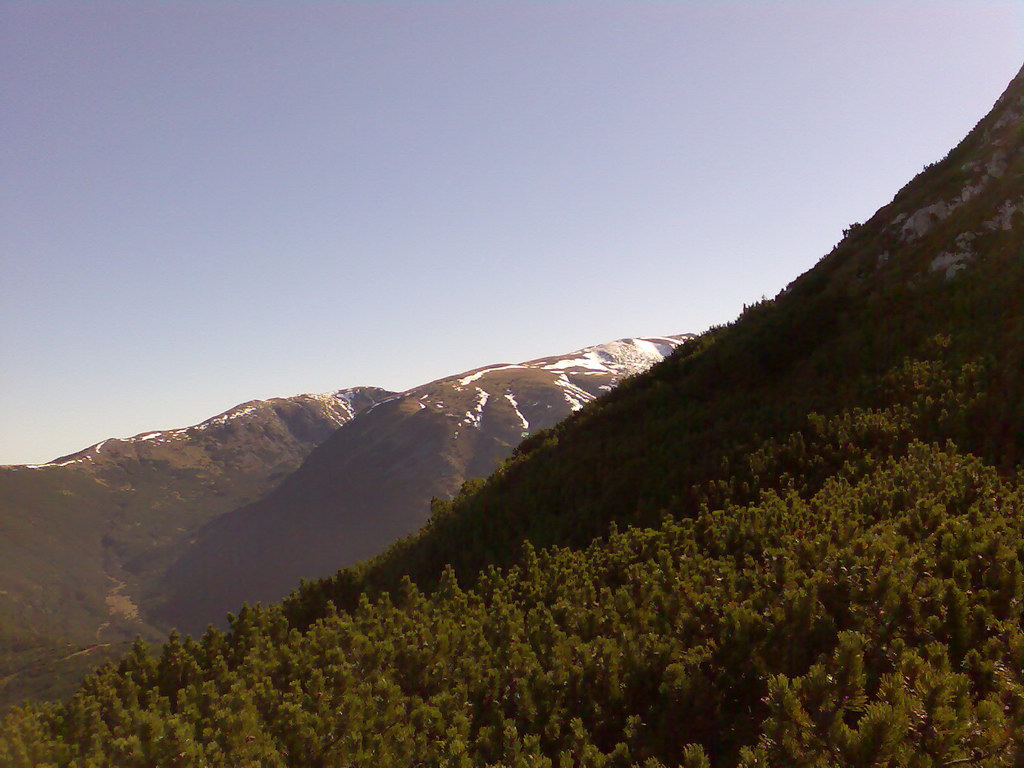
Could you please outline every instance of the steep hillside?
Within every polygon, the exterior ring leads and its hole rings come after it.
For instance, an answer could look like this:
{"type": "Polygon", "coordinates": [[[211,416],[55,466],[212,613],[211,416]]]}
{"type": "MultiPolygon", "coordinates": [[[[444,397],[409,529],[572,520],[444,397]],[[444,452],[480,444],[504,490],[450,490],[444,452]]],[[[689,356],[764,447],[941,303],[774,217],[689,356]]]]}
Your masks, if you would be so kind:
{"type": "Polygon", "coordinates": [[[245,403],[194,426],[111,439],[46,464],[0,467],[0,703],[63,694],[87,670],[119,654],[136,634],[158,641],[173,624],[200,630],[245,600],[282,598],[303,578],[321,577],[379,551],[417,528],[429,516],[431,496],[452,496],[466,478],[488,474],[530,432],[549,427],[628,376],[661,359],[685,337],[624,340],[519,365],[502,364],[457,375],[400,394],[367,387],[245,403]],[[319,445],[352,420],[360,421],[263,503],[254,503],[280,484],[319,445]]]}
{"type": "MultiPolygon", "coordinates": [[[[1017,282],[1024,235],[1024,169],[1022,165],[1022,76],[1017,76],[989,115],[941,162],[929,166],[864,224],[853,224],[834,250],[775,299],[749,308],[731,327],[714,330],[687,344],[667,361],[556,427],[524,442],[511,463],[434,520],[431,530],[402,544],[358,573],[346,572],[332,585],[316,586],[341,604],[352,605],[362,591],[394,588],[406,573],[427,586],[450,564],[468,584],[483,567],[513,562],[520,543],[582,545],[605,532],[610,521],[654,525],[665,512],[688,516],[721,497],[694,487],[712,481],[748,488],[745,498],[756,499],[758,480],[745,464],[766,438],[782,439],[805,426],[808,413],[834,414],[848,407],[876,405],[881,379],[907,356],[933,357],[936,334],[950,337],[941,357],[955,363],[984,358],[989,385],[1010,392],[1019,384],[1024,346],[1020,344],[1021,287],[1017,282]]],[[[1004,467],[1016,464],[1022,413],[1009,401],[999,410],[963,424],[957,434],[964,447],[1004,467]]]]}
{"type": "Polygon", "coordinates": [[[267,493],[335,430],[356,414],[393,393],[374,388],[355,388],[322,395],[306,395],[245,403],[196,425],[180,429],[150,432],[125,439],[110,439],[46,464],[0,466],[0,699],[29,690],[48,675],[64,676],[49,667],[53,659],[68,659],[66,676],[75,677],[78,664],[88,664],[109,647],[131,640],[138,632],[157,637],[141,611],[152,583],[197,529],[214,517],[267,493]]]}
{"type": "Polygon", "coordinates": [[[12,711],[3,724],[0,760],[12,765],[518,766],[773,767],[1007,768],[1024,764],[1024,453],[1024,68],[991,112],[946,159],[929,168],[776,299],[751,308],[734,323],[687,343],[666,361],[525,443],[486,483],[469,487],[451,505],[438,505],[425,529],[364,566],[306,586],[281,606],[238,611],[227,634],[209,630],[200,640],[173,638],[154,656],[139,642],[128,656],[89,679],[68,704],[12,711]]]}
{"type": "Polygon", "coordinates": [[[209,623],[221,623],[226,613],[245,602],[282,599],[300,580],[321,577],[380,552],[397,539],[418,529],[429,518],[431,498],[450,499],[467,479],[489,475],[525,436],[552,426],[618,384],[626,376],[639,373],[667,355],[689,335],[641,339],[626,339],[519,364],[496,364],[435,381],[381,401],[349,422],[309,456],[301,468],[265,499],[221,517],[198,534],[196,541],[172,568],[168,580],[173,592],[159,616],[169,625],[200,632],[209,623]]]}

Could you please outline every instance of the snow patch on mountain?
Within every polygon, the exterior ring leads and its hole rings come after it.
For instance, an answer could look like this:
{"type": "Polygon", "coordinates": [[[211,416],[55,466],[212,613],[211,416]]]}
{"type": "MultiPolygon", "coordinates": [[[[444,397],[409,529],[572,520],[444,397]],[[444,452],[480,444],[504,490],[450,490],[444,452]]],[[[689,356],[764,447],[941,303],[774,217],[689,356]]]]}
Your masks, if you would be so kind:
{"type": "Polygon", "coordinates": [[[467,386],[471,383],[478,380],[483,376],[494,371],[521,368],[526,366],[511,364],[499,364],[482,368],[463,377],[457,380],[457,384],[461,387],[467,386]]]}
{"type": "Polygon", "coordinates": [[[622,376],[642,372],[668,355],[689,336],[675,337],[665,337],[627,338],[585,348],[558,358],[545,358],[524,364],[531,367],[535,366],[546,370],[571,371],[575,369],[579,372],[591,371],[622,376]]]}
{"type": "Polygon", "coordinates": [[[472,426],[479,429],[483,413],[483,410],[489,398],[489,394],[481,388],[477,388],[477,394],[473,409],[467,413],[465,417],[461,422],[464,426],[472,426]]]}
{"type": "Polygon", "coordinates": [[[563,374],[557,378],[555,383],[563,390],[563,396],[573,411],[577,411],[589,402],[595,399],[593,395],[580,388],[573,383],[563,374]]]}
{"type": "Polygon", "coordinates": [[[57,467],[61,467],[79,463],[85,460],[85,457],[64,460],[66,461],[55,461],[42,464],[10,465],[15,468],[22,467],[28,469],[43,469],[57,467]]]}
{"type": "Polygon", "coordinates": [[[205,421],[198,425],[200,429],[222,425],[239,418],[254,413],[257,409],[256,404],[252,403],[237,407],[205,421]]]}
{"type": "Polygon", "coordinates": [[[528,421],[518,408],[518,403],[513,393],[507,391],[504,395],[505,399],[510,403],[515,413],[519,419],[523,427],[524,435],[528,432],[530,426],[528,421]]]}
{"type": "Polygon", "coordinates": [[[541,366],[547,370],[563,370],[577,368],[586,368],[595,371],[603,372],[607,371],[605,360],[601,359],[599,355],[595,353],[588,353],[587,355],[576,358],[569,358],[541,366]]]}
{"type": "Polygon", "coordinates": [[[93,460],[107,461],[111,455],[115,462],[132,455],[125,449],[147,443],[156,446],[175,448],[175,443],[185,443],[190,440],[200,438],[211,430],[238,421],[245,423],[256,423],[254,416],[261,413],[272,419],[280,415],[278,404],[302,405],[315,412],[315,419],[337,427],[351,420],[371,401],[386,391],[374,388],[356,387],[325,393],[311,393],[295,395],[291,397],[249,401],[191,426],[164,430],[153,430],[122,438],[109,438],[78,452],[41,464],[9,465],[31,469],[62,467],[77,464],[86,465],[93,460]],[[320,407],[310,408],[316,402],[320,407]]]}
{"type": "Polygon", "coordinates": [[[380,406],[398,399],[402,395],[398,394],[390,397],[379,401],[370,406],[365,412],[368,413],[373,410],[380,406]]]}

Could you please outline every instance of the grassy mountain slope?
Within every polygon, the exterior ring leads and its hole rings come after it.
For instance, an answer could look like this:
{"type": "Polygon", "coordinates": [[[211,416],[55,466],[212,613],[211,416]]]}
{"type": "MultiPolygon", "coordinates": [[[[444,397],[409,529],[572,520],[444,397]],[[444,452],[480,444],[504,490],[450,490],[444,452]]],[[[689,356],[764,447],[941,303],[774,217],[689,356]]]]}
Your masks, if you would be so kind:
{"type": "Polygon", "coordinates": [[[616,386],[624,376],[644,370],[679,344],[686,336],[655,339],[628,339],[514,365],[499,364],[441,379],[399,394],[360,414],[313,451],[300,468],[264,499],[219,517],[196,535],[196,540],[168,572],[170,598],[158,613],[166,624],[187,631],[202,631],[208,623],[221,624],[226,613],[245,602],[280,600],[301,580],[322,577],[380,552],[397,539],[419,529],[430,515],[432,497],[450,499],[467,479],[488,475],[526,435],[553,426],[586,402],[616,386]]]}
{"type": "Polygon", "coordinates": [[[1020,474],[1024,425],[1024,69],[989,115],[948,158],[928,169],[775,300],[751,308],[736,322],[687,344],[668,360],[552,430],[532,437],[496,475],[436,512],[426,529],[369,564],[299,590],[284,606],[239,611],[228,633],[209,632],[198,640],[174,638],[154,657],[139,643],[127,658],[91,677],[68,704],[13,711],[4,722],[0,759],[14,765],[276,765],[745,766],[1012,766],[1024,763],[1024,482],[1020,474]]]}
{"type": "MultiPolygon", "coordinates": [[[[941,356],[953,364],[986,355],[990,385],[1011,392],[1019,385],[1022,354],[1020,339],[1021,285],[1015,281],[1021,253],[1024,200],[1021,160],[1021,76],[1016,77],[994,109],[944,161],[929,167],[863,225],[854,225],[837,248],[775,299],[749,308],[730,328],[714,330],[688,344],[663,364],[553,429],[524,441],[514,458],[484,485],[436,516],[430,531],[403,542],[359,573],[347,572],[332,584],[314,587],[341,604],[351,605],[362,591],[393,588],[406,573],[426,586],[451,563],[467,584],[486,565],[513,562],[520,542],[581,545],[606,531],[610,521],[655,524],[663,513],[690,515],[719,498],[694,486],[714,480],[735,489],[747,483],[746,498],[755,498],[758,484],[745,459],[768,438],[782,438],[805,426],[808,412],[832,414],[853,406],[876,404],[880,378],[907,356],[929,357],[937,333],[952,339],[941,356]]],[[[962,426],[957,435],[964,447],[1004,467],[1016,464],[1021,413],[1010,400],[1004,408],[962,426]]]]}
{"type": "Polygon", "coordinates": [[[192,427],[147,433],[126,439],[111,439],[43,465],[0,466],[0,701],[11,701],[28,694],[60,690],[63,681],[79,678],[82,667],[129,643],[140,632],[153,639],[163,635],[146,616],[152,592],[165,567],[201,526],[212,518],[268,492],[310,452],[351,416],[393,393],[373,388],[359,388],[326,395],[306,395],[245,403],[192,427]]]}

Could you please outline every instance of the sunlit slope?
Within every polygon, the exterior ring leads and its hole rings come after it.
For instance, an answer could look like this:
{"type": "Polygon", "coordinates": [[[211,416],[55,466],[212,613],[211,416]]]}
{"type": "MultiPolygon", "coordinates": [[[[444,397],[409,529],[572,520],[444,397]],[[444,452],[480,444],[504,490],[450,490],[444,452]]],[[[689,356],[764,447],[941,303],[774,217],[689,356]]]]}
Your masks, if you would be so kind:
{"type": "Polygon", "coordinates": [[[67,691],[66,681],[80,679],[82,666],[141,634],[156,639],[164,634],[149,621],[150,596],[165,567],[204,523],[269,491],[344,422],[392,392],[363,387],[321,395],[304,395],[245,403],[191,427],[147,432],[127,439],[113,438],[46,464],[0,466],[0,703],[67,691]]]}

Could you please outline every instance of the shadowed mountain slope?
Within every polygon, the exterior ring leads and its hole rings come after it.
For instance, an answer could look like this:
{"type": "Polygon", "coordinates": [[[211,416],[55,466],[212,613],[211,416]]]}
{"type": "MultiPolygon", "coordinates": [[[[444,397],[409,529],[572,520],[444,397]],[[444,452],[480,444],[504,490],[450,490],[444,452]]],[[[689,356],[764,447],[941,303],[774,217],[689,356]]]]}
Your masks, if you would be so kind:
{"type": "Polygon", "coordinates": [[[497,364],[432,382],[381,401],[338,430],[268,497],[217,519],[198,535],[196,542],[168,572],[172,595],[159,614],[167,624],[198,632],[244,602],[280,600],[302,579],[318,578],[378,553],[399,538],[415,531],[429,518],[431,497],[447,499],[468,479],[488,475],[526,435],[552,426],[618,384],[626,376],[638,373],[664,357],[689,336],[619,340],[563,355],[516,364],[497,364]]]}
{"type": "Polygon", "coordinates": [[[129,641],[138,633],[159,638],[146,615],[150,590],[177,551],[206,521],[268,492],[320,443],[356,414],[394,393],[367,387],[245,403],[191,427],[144,433],[127,439],[113,438],[46,464],[0,466],[0,694],[5,698],[29,691],[48,674],[64,677],[64,673],[49,666],[54,659],[70,659],[66,676],[74,679],[80,665],[91,663],[109,647],[129,641]]]}

